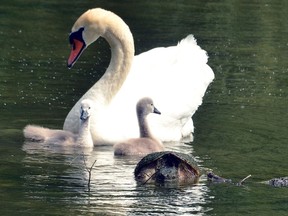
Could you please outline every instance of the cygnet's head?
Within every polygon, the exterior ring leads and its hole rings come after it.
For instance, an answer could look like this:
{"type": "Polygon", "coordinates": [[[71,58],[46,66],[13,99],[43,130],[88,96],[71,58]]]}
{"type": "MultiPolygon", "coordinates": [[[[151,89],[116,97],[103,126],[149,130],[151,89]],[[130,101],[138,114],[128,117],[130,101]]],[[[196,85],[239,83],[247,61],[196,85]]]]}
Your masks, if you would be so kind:
{"type": "Polygon", "coordinates": [[[80,115],[80,119],[83,121],[88,119],[91,115],[93,106],[93,102],[89,99],[85,99],[81,101],[80,115]]]}
{"type": "Polygon", "coordinates": [[[142,116],[146,116],[151,113],[161,114],[161,112],[154,106],[153,101],[151,98],[145,97],[138,101],[136,108],[137,114],[142,116]]]}

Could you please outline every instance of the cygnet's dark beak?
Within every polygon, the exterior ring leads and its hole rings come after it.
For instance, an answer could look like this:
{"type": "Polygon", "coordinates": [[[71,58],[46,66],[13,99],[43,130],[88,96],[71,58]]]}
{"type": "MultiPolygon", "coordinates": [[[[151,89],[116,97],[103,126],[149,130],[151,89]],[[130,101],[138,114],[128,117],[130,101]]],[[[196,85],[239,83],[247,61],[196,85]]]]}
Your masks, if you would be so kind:
{"type": "Polygon", "coordinates": [[[153,113],[155,113],[161,115],[161,113],[155,106],[154,109],[153,113]]]}
{"type": "Polygon", "coordinates": [[[89,118],[89,112],[86,110],[81,110],[80,117],[81,120],[85,120],[89,118]]]}

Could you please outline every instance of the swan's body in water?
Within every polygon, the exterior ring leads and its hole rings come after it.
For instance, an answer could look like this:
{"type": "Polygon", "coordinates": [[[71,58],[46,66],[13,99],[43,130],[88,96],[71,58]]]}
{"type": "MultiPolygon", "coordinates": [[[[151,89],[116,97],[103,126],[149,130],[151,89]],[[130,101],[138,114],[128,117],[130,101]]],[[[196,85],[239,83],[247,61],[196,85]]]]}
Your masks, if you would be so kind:
{"type": "Polygon", "coordinates": [[[125,141],[118,143],[114,145],[114,154],[117,155],[146,155],[153,152],[163,151],[164,147],[162,143],[158,139],[154,138],[150,131],[147,120],[147,116],[151,113],[161,114],[154,105],[152,99],[148,98],[143,98],[138,102],[136,106],[136,110],[139,127],[140,134],[140,138],[137,138],[129,139],[125,141]]]}
{"type": "Polygon", "coordinates": [[[93,141],[90,130],[90,117],[93,111],[93,103],[90,99],[85,99],[81,102],[80,115],[78,120],[80,124],[79,130],[77,135],[69,131],[53,129],[50,129],[35,125],[28,125],[24,128],[23,133],[24,133],[24,137],[33,141],[42,142],[46,144],[49,144],[65,146],[93,147],[93,141]]]}
{"type": "Polygon", "coordinates": [[[205,51],[198,46],[193,35],[189,35],[176,46],[156,48],[138,55],[134,57],[134,44],[132,35],[129,28],[121,18],[111,12],[99,8],[89,10],[79,17],[73,27],[69,38],[72,46],[72,50],[68,62],[68,67],[72,67],[83,51],[86,48],[100,37],[105,38],[111,47],[111,60],[109,66],[102,78],[91,87],[73,107],[66,118],[64,124],[64,129],[72,132],[77,132],[79,127],[78,121],[80,101],[86,98],[96,101],[95,110],[95,114],[91,119],[91,129],[94,145],[101,144],[113,144],[127,139],[133,137],[139,137],[136,116],[130,114],[135,108],[135,103],[145,96],[152,98],[164,115],[150,115],[148,118],[149,125],[155,137],[162,141],[179,141],[183,139],[191,141],[194,139],[192,134],[194,129],[192,117],[198,107],[202,103],[202,99],[208,86],[214,78],[214,74],[211,68],[207,64],[208,57],[205,51]]]}

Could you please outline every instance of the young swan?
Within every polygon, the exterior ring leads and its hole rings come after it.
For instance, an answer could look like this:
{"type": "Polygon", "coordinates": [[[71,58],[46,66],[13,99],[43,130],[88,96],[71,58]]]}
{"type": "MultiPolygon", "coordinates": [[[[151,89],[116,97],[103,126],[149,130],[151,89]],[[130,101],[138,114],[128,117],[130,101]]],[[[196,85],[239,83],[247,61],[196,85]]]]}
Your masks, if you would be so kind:
{"type": "Polygon", "coordinates": [[[130,155],[145,155],[154,152],[162,151],[164,150],[164,146],[163,145],[160,141],[153,137],[150,131],[148,126],[146,117],[151,113],[162,114],[154,107],[152,99],[148,98],[142,98],[137,104],[136,109],[138,121],[140,132],[140,138],[133,138],[123,142],[118,143],[114,145],[114,155],[123,155],[121,156],[130,155]]]}
{"type": "Polygon", "coordinates": [[[93,142],[92,137],[90,131],[90,117],[93,111],[93,103],[90,99],[85,99],[81,101],[80,116],[80,127],[77,135],[68,131],[62,130],[50,129],[39,126],[33,125],[28,125],[23,129],[24,137],[33,141],[42,142],[48,144],[66,146],[93,147],[93,142]]]}

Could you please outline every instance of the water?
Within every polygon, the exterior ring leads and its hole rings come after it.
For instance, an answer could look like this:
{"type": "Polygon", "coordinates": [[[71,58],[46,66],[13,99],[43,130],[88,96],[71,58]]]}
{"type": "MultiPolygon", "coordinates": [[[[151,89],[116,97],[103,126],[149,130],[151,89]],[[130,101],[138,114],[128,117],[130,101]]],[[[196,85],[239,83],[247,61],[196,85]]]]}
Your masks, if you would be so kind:
{"type": "Polygon", "coordinates": [[[0,191],[1,215],[91,215],[95,214],[110,215],[176,215],[286,215],[288,210],[287,198],[288,194],[287,188],[272,188],[259,182],[275,177],[288,176],[287,159],[287,124],[288,42],[287,1],[281,1],[144,1],[136,3],[132,1],[96,1],[21,1],[1,1],[0,12],[0,39],[1,43],[0,62],[0,105],[1,109],[0,134],[0,191]],[[90,193],[87,186],[88,176],[82,155],[72,150],[44,148],[37,145],[24,143],[22,128],[29,123],[39,124],[52,128],[61,128],[65,117],[72,106],[85,91],[101,76],[108,64],[110,56],[108,46],[105,41],[101,40],[86,50],[72,70],[67,70],[66,61],[70,51],[68,36],[72,24],[84,11],[95,6],[109,9],[120,15],[130,27],[135,39],[136,53],[141,53],[154,47],[171,45],[192,32],[200,44],[209,54],[209,64],[214,70],[216,78],[208,90],[202,105],[193,117],[195,128],[195,138],[193,143],[185,144],[178,143],[166,145],[170,149],[194,154],[201,166],[212,168],[216,174],[232,179],[235,183],[251,173],[244,187],[237,187],[233,185],[211,185],[203,177],[197,186],[166,187],[142,186],[137,185],[133,177],[133,170],[139,158],[114,158],[111,147],[98,147],[91,153],[83,153],[88,167],[97,159],[92,174],[90,193]]]}

